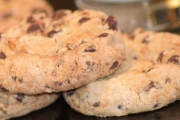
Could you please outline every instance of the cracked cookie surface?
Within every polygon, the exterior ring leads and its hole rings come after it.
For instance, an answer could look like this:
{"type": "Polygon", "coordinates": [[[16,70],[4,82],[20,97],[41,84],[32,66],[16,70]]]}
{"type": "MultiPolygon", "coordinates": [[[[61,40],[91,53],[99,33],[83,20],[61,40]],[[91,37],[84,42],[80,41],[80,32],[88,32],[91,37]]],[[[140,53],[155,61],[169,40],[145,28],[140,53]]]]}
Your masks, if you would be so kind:
{"type": "Polygon", "coordinates": [[[180,40],[180,36],[174,34],[162,32],[157,32],[145,31],[141,29],[137,29],[131,35],[124,34],[125,51],[126,55],[125,60],[117,71],[111,75],[102,79],[100,79],[80,88],[69,91],[64,93],[64,97],[66,101],[71,107],[80,112],[86,115],[105,117],[108,116],[124,116],[130,114],[137,113],[159,109],[175,101],[180,99],[179,89],[180,91],[179,83],[180,73],[180,59],[179,55],[180,47],[179,48],[180,40]],[[148,39],[144,40],[146,39],[148,35],[148,39]]]}
{"type": "Polygon", "coordinates": [[[12,93],[37,94],[47,92],[49,93],[54,92],[64,91],[80,87],[102,77],[107,76],[117,70],[124,58],[124,45],[122,41],[122,36],[117,27],[117,22],[115,16],[109,16],[99,11],[88,10],[78,11],[58,10],[50,17],[43,13],[41,13],[30,16],[19,24],[13,27],[7,32],[1,35],[1,42],[2,46],[1,50],[6,57],[2,57],[2,62],[0,76],[1,92],[12,93]]]}

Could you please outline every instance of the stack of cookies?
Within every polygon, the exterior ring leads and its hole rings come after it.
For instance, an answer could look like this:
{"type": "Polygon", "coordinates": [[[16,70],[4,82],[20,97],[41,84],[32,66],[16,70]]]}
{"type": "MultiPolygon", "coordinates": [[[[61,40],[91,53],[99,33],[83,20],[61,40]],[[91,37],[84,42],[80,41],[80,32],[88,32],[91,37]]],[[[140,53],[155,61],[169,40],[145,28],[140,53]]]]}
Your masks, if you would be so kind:
{"type": "Polygon", "coordinates": [[[86,115],[105,117],[108,116],[120,116],[158,109],[179,99],[180,97],[179,90],[180,68],[179,64],[180,36],[174,34],[159,32],[146,31],[142,29],[136,29],[132,34],[122,34],[117,26],[117,21],[115,16],[109,15],[99,11],[91,10],[74,11],[64,10],[53,11],[53,8],[44,0],[36,0],[36,2],[29,0],[24,1],[20,0],[13,1],[1,0],[0,5],[4,6],[0,8],[0,98],[0,119],[7,119],[24,115],[47,106],[51,104],[61,96],[63,96],[66,102],[74,109],[86,115]]]}
{"type": "Polygon", "coordinates": [[[78,88],[98,79],[109,75],[118,69],[124,58],[124,46],[122,40],[122,36],[117,27],[116,17],[112,16],[109,16],[102,12],[90,10],[78,11],[72,12],[68,10],[60,10],[53,12],[53,9],[43,0],[38,0],[34,2],[30,0],[19,0],[13,1],[1,0],[2,9],[0,11],[0,23],[2,27],[0,27],[1,32],[0,37],[0,94],[0,119],[7,119],[28,114],[28,113],[44,107],[54,102],[60,95],[62,91],[66,91],[78,88]]]}

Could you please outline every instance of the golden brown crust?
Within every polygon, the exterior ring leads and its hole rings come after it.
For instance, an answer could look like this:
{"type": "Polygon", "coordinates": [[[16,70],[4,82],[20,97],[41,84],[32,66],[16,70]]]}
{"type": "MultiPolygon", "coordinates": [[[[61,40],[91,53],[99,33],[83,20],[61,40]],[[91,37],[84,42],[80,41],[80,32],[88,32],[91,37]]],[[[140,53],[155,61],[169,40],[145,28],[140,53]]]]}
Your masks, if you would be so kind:
{"type": "Polygon", "coordinates": [[[155,110],[163,107],[175,101],[180,99],[179,89],[180,69],[180,52],[179,54],[180,48],[179,46],[180,42],[180,36],[175,34],[167,33],[163,33],[147,31],[137,29],[135,32],[130,35],[124,35],[124,40],[126,51],[126,55],[125,60],[120,68],[116,72],[109,76],[91,83],[85,86],[72,91],[65,92],[64,95],[65,99],[70,106],[76,110],[84,114],[89,115],[104,117],[109,116],[124,116],[129,114],[138,113],[142,112],[155,110]],[[144,39],[148,37],[148,39],[144,39]]]}
{"type": "Polygon", "coordinates": [[[7,55],[2,66],[2,72],[0,72],[1,86],[7,90],[3,92],[15,93],[36,94],[46,92],[57,92],[77,88],[102,77],[107,76],[117,70],[124,58],[124,47],[122,41],[122,37],[117,27],[117,23],[115,17],[107,15],[98,11],[88,10],[71,12],[67,10],[61,10],[56,12],[54,16],[50,18],[42,13],[31,16],[32,22],[27,22],[29,18],[6,33],[2,34],[1,42],[10,48],[15,55],[7,55]]]}

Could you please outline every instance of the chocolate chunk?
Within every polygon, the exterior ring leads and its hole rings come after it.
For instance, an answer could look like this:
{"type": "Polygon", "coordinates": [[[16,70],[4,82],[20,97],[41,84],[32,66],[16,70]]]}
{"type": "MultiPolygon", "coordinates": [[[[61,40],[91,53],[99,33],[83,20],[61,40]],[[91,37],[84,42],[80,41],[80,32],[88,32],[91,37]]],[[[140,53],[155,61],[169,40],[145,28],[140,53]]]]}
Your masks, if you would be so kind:
{"type": "Polygon", "coordinates": [[[153,81],[151,81],[151,83],[146,87],[145,91],[147,92],[151,90],[151,89],[155,87],[155,85],[153,81]]]}
{"type": "Polygon", "coordinates": [[[0,91],[5,92],[5,93],[9,92],[9,90],[5,88],[1,85],[0,86],[0,91]]]}
{"type": "Polygon", "coordinates": [[[98,36],[99,37],[107,37],[108,35],[108,33],[103,33],[98,36]]]}
{"type": "Polygon", "coordinates": [[[66,12],[63,10],[59,10],[55,12],[52,18],[55,20],[57,20],[61,18],[66,15],[66,12]]]}
{"type": "Polygon", "coordinates": [[[156,109],[159,105],[159,103],[156,103],[153,107],[153,109],[156,109]]]}
{"type": "Polygon", "coordinates": [[[72,89],[74,90],[70,90],[66,92],[66,94],[69,98],[70,97],[75,93],[76,89],[72,89]]]}
{"type": "Polygon", "coordinates": [[[68,79],[67,82],[69,85],[71,82],[71,80],[68,79]]]}
{"type": "Polygon", "coordinates": [[[3,114],[7,114],[7,112],[2,108],[0,108],[0,110],[3,114]]]}
{"type": "Polygon", "coordinates": [[[29,26],[28,30],[27,28],[27,33],[30,33],[38,31],[42,31],[40,26],[37,24],[31,24],[33,25],[29,26]]]}
{"type": "Polygon", "coordinates": [[[22,94],[17,94],[16,100],[20,102],[22,102],[24,98],[24,95],[22,94]]]}
{"type": "Polygon", "coordinates": [[[117,30],[117,22],[115,18],[116,17],[110,16],[106,19],[106,22],[104,23],[107,23],[109,27],[110,28],[108,29],[117,30]]]}
{"type": "Polygon", "coordinates": [[[17,78],[17,76],[12,76],[12,78],[15,82],[17,78]]]}
{"type": "Polygon", "coordinates": [[[51,31],[47,33],[48,38],[49,37],[54,37],[52,36],[58,32],[54,30],[51,30],[51,31]]]}
{"type": "Polygon", "coordinates": [[[113,69],[115,69],[119,64],[118,60],[117,62],[116,60],[110,68],[110,70],[113,69]]]}
{"type": "Polygon", "coordinates": [[[90,20],[90,18],[84,17],[85,18],[81,18],[78,22],[81,24],[89,20],[90,20]]]}
{"type": "Polygon", "coordinates": [[[179,60],[179,56],[177,55],[172,55],[174,56],[170,56],[172,57],[168,59],[168,64],[170,62],[171,63],[178,64],[179,62],[178,58],[179,60]]]}
{"type": "Polygon", "coordinates": [[[5,52],[0,51],[0,59],[5,59],[6,57],[7,56],[3,53],[5,52]]]}
{"type": "Polygon", "coordinates": [[[20,78],[18,79],[19,83],[23,83],[23,78],[20,78]]]}
{"type": "Polygon", "coordinates": [[[86,65],[89,67],[94,65],[94,62],[88,61],[86,61],[86,65]]]}
{"type": "Polygon", "coordinates": [[[56,82],[53,83],[56,85],[60,86],[64,83],[61,82],[56,81],[56,82]]]}
{"type": "Polygon", "coordinates": [[[133,56],[133,59],[136,60],[139,58],[137,56],[133,56]]]}
{"type": "Polygon", "coordinates": [[[35,21],[35,19],[31,16],[29,16],[26,21],[26,23],[34,23],[35,21]]]}
{"type": "Polygon", "coordinates": [[[93,104],[94,107],[98,107],[100,105],[100,101],[98,101],[93,104]]]}
{"type": "Polygon", "coordinates": [[[92,45],[90,46],[83,51],[85,52],[95,52],[96,50],[96,46],[94,45],[92,45]]]}
{"type": "Polygon", "coordinates": [[[164,58],[164,54],[165,53],[161,52],[157,59],[157,62],[162,62],[163,56],[164,58]]]}
{"type": "Polygon", "coordinates": [[[149,68],[151,69],[141,71],[144,73],[147,73],[151,71],[151,70],[155,68],[149,68]]]}
{"type": "Polygon", "coordinates": [[[149,38],[151,37],[147,36],[142,40],[142,43],[147,44],[151,41],[150,40],[149,38]]]}
{"type": "Polygon", "coordinates": [[[166,78],[165,85],[167,83],[171,83],[171,79],[170,78],[166,78]]]}
{"type": "Polygon", "coordinates": [[[122,105],[118,105],[118,109],[122,109],[122,105]]]}

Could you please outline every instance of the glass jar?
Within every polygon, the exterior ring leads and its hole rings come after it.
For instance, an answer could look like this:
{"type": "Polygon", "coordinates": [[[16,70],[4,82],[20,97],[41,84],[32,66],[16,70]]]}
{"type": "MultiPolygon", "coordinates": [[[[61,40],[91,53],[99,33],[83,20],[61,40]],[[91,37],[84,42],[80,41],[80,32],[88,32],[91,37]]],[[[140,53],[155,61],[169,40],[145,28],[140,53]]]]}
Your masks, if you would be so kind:
{"type": "Polygon", "coordinates": [[[138,27],[156,31],[174,29],[180,26],[180,0],[75,0],[76,6],[80,9],[91,9],[100,10],[105,12],[108,14],[114,15],[117,17],[118,21],[119,28],[120,28],[122,32],[131,32],[138,27]]]}

